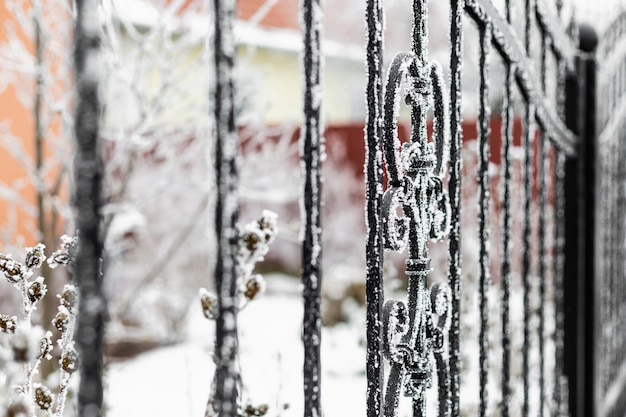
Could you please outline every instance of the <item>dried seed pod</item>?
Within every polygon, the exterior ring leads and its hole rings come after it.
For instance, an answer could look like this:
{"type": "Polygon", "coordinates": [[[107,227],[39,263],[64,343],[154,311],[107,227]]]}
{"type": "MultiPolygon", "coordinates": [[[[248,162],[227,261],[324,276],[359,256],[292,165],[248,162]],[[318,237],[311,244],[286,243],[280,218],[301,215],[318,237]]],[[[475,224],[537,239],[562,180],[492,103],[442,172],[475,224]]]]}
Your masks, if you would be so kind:
{"type": "Polygon", "coordinates": [[[34,247],[30,248],[26,248],[25,264],[27,268],[31,269],[40,268],[46,258],[44,253],[45,245],[40,243],[34,247]]]}
{"type": "Polygon", "coordinates": [[[253,231],[249,231],[242,234],[241,241],[243,245],[249,252],[254,253],[257,249],[258,245],[261,240],[259,235],[253,231]]]}
{"type": "Polygon", "coordinates": [[[6,411],[6,417],[20,417],[29,416],[33,414],[32,406],[28,398],[24,394],[20,394],[18,398],[11,402],[6,411]]]}
{"type": "Polygon", "coordinates": [[[70,264],[71,260],[67,252],[62,250],[54,252],[48,259],[48,263],[50,268],[54,269],[60,265],[62,266],[66,266],[70,264]]]}
{"type": "Polygon", "coordinates": [[[261,216],[258,221],[258,228],[264,232],[264,238],[266,243],[271,243],[275,237],[278,231],[277,222],[277,214],[268,210],[264,210],[261,216]]]}
{"type": "Polygon", "coordinates": [[[218,303],[217,298],[214,294],[208,291],[204,288],[201,288],[199,292],[202,309],[204,314],[207,319],[212,320],[216,318],[217,316],[218,303]]]}
{"type": "Polygon", "coordinates": [[[35,281],[30,284],[28,291],[28,297],[31,303],[36,303],[44,297],[47,292],[47,287],[44,282],[44,278],[40,276],[35,281]]]}
{"type": "Polygon", "coordinates": [[[44,411],[50,409],[52,402],[52,393],[48,388],[41,384],[35,383],[33,386],[35,390],[35,402],[40,409],[44,411]]]}
{"type": "Polygon", "coordinates": [[[253,417],[257,417],[264,416],[267,412],[269,408],[266,404],[262,404],[257,407],[254,406],[250,404],[248,404],[244,409],[244,415],[246,416],[253,417]]]}
{"type": "Polygon", "coordinates": [[[245,288],[243,289],[243,293],[246,299],[251,300],[255,299],[258,295],[264,292],[265,288],[265,282],[261,275],[252,275],[245,283],[245,288]]]}
{"type": "Polygon", "coordinates": [[[52,337],[52,333],[48,330],[45,335],[40,341],[40,349],[41,357],[50,360],[52,357],[51,353],[54,347],[51,337],[52,337]]]}
{"type": "Polygon", "coordinates": [[[12,259],[10,255],[0,255],[0,272],[4,273],[5,276],[9,282],[13,284],[17,283],[26,277],[27,273],[25,266],[19,262],[12,259]]]}
{"type": "Polygon", "coordinates": [[[0,331],[4,333],[10,334],[14,334],[17,328],[17,316],[0,315],[0,331]]]}
{"type": "Polygon", "coordinates": [[[58,331],[62,333],[66,331],[69,323],[69,312],[64,306],[59,306],[59,310],[56,315],[52,322],[52,323],[58,331]]]}
{"type": "Polygon", "coordinates": [[[49,266],[53,269],[60,265],[67,266],[71,264],[75,256],[78,246],[78,237],[69,237],[64,234],[61,238],[62,241],[61,248],[53,253],[48,259],[49,266]]]}
{"type": "Polygon", "coordinates": [[[70,374],[74,373],[78,368],[78,358],[79,360],[78,354],[73,345],[72,342],[68,347],[63,353],[61,358],[59,362],[61,366],[64,371],[70,374]]]}
{"type": "Polygon", "coordinates": [[[77,304],[78,294],[75,286],[70,284],[66,284],[63,291],[59,296],[61,305],[66,308],[69,312],[73,312],[77,304]]]}

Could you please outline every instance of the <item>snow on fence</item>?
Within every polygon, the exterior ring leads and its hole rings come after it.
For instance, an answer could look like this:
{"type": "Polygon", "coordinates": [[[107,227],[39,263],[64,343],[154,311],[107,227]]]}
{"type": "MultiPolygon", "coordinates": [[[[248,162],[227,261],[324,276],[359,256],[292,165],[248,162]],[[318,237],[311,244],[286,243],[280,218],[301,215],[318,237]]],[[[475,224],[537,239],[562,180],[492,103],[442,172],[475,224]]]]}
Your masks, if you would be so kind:
{"type": "Polygon", "coordinates": [[[548,303],[553,305],[557,330],[563,326],[561,281],[563,260],[563,168],[566,155],[573,155],[577,141],[575,134],[564,125],[564,90],[566,71],[574,72],[575,47],[542,1],[525,3],[523,48],[513,27],[510,1],[505,2],[504,17],[489,0],[451,1],[450,120],[437,106],[448,107],[441,95],[442,81],[432,69],[438,64],[427,61],[426,7],[424,1],[414,1],[412,52],[399,54],[391,65],[384,91],[381,86],[382,36],[382,20],[379,1],[373,0],[368,3],[369,69],[368,100],[369,117],[366,130],[368,147],[368,243],[368,321],[368,416],[395,416],[402,379],[405,395],[412,398],[414,415],[426,415],[424,392],[437,380],[439,388],[439,416],[459,415],[466,411],[461,409],[461,354],[463,338],[460,325],[462,272],[460,215],[461,211],[461,94],[463,23],[466,16],[477,26],[479,33],[479,105],[478,127],[479,170],[478,249],[479,265],[479,304],[478,383],[471,394],[478,397],[477,411],[480,416],[491,415],[496,406],[504,417],[521,408],[522,415],[553,412],[567,415],[567,381],[563,369],[563,332],[559,330],[553,335],[545,330],[548,303]],[[523,292],[511,293],[511,157],[513,114],[513,91],[516,87],[524,107],[524,235],[522,272],[523,292]],[[492,47],[504,62],[505,73],[503,110],[501,220],[489,219],[490,156],[489,60],[492,47]],[[500,275],[501,371],[497,403],[490,398],[493,375],[489,372],[490,357],[495,354],[490,347],[490,308],[496,301],[489,298],[493,281],[490,275],[490,230],[500,228],[501,241],[497,247],[502,253],[500,275]],[[394,301],[383,302],[381,287],[382,275],[382,247],[404,250],[403,246],[395,244],[399,234],[409,242],[407,273],[409,278],[408,305],[394,301]],[[513,296],[523,298],[523,395],[520,404],[512,404],[510,303],[513,296]],[[430,267],[426,240],[444,238],[447,227],[435,228],[450,221],[448,282],[434,284],[430,291],[426,287],[430,267]],[[401,88],[412,111],[411,144],[398,149],[394,116],[400,98],[401,88]],[[531,338],[531,280],[539,280],[538,327],[538,369],[530,370],[531,338]],[[432,106],[444,133],[449,124],[452,142],[447,146],[444,136],[433,134],[432,143],[428,142],[425,126],[428,106],[432,106]],[[547,236],[548,199],[556,202],[554,236],[547,236]],[[533,181],[540,192],[537,223],[531,217],[533,181]],[[383,388],[382,351],[392,363],[387,385],[383,388]],[[548,376],[547,343],[554,343],[553,375],[548,376]],[[403,65],[403,85],[393,77],[397,60],[403,65]],[[382,163],[383,153],[388,177],[388,185],[383,194],[382,163]],[[539,77],[531,59],[533,55],[539,59],[539,77]],[[531,385],[538,386],[538,394],[531,399],[531,385]],[[449,168],[441,164],[443,153],[450,161],[449,168]],[[556,70],[548,72],[547,56],[556,70]],[[435,166],[432,145],[438,149],[435,166]],[[540,172],[532,174],[535,159],[540,172]],[[553,290],[548,301],[548,279],[553,290]],[[531,44],[538,34],[541,43],[531,44]],[[548,74],[554,75],[548,86],[548,74]],[[447,180],[447,190],[440,185],[447,180]],[[547,239],[554,243],[549,249],[547,239]]]}
{"type": "MultiPolygon", "coordinates": [[[[626,349],[624,284],[626,185],[626,137],[622,132],[626,70],[623,62],[626,19],[622,16],[608,29],[594,57],[595,44],[573,22],[563,26],[561,1],[553,9],[543,0],[526,0],[515,18],[510,0],[505,0],[502,12],[489,0],[450,0],[450,78],[444,77],[440,63],[428,59],[427,0],[414,0],[411,51],[397,53],[383,79],[383,0],[366,1],[366,32],[367,112],[364,132],[366,200],[366,361],[368,417],[396,417],[404,394],[414,416],[508,415],[622,415],[626,406],[626,349]],[[475,208],[463,206],[462,192],[471,186],[462,171],[462,101],[463,47],[467,21],[478,27],[479,98],[476,183],[478,200],[475,208]],[[491,213],[493,169],[490,165],[490,57],[497,55],[504,65],[499,203],[496,219],[491,213]],[[383,278],[385,251],[406,252],[407,301],[385,300],[383,278]],[[430,241],[447,241],[447,279],[433,283],[430,241]],[[513,163],[515,106],[520,103],[523,115],[522,164],[513,163]],[[410,142],[399,144],[397,120],[400,103],[411,108],[410,142]],[[477,210],[476,230],[461,227],[461,211],[477,210]],[[475,336],[462,328],[462,315],[475,317],[480,326],[475,336]],[[463,285],[470,289],[478,302],[464,306],[463,285]],[[464,270],[463,258],[478,259],[476,271],[464,270]],[[462,379],[461,366],[476,369],[475,375],[462,379]],[[594,73],[598,61],[608,64],[600,70],[597,90],[594,73]],[[595,144],[594,117],[598,108],[598,140],[595,144]],[[497,272],[492,266],[495,250],[500,251],[497,272]],[[518,240],[513,234],[515,222],[522,224],[518,240]],[[521,369],[519,381],[513,375],[514,361],[521,369]],[[516,190],[514,178],[523,178],[523,189],[516,190]],[[514,19],[523,23],[520,35],[514,19]],[[432,112],[432,133],[427,127],[432,112]]],[[[96,71],[100,43],[95,0],[77,0],[74,39],[76,157],[73,200],[80,241],[74,267],[80,302],[75,338],[80,358],[79,416],[102,416],[103,403],[102,363],[105,302],[101,289],[103,243],[100,231],[102,174],[98,153],[100,103],[96,71]]],[[[238,149],[234,102],[235,0],[213,0],[214,118],[217,252],[215,266],[216,372],[205,416],[233,417],[239,415],[237,315],[238,175],[235,161],[238,149]]],[[[302,183],[301,190],[304,377],[304,415],[310,417],[322,416],[320,360],[322,267],[321,169],[324,153],[320,72],[323,54],[320,48],[322,17],[319,0],[301,1],[303,36],[303,124],[300,132],[302,183]]]]}

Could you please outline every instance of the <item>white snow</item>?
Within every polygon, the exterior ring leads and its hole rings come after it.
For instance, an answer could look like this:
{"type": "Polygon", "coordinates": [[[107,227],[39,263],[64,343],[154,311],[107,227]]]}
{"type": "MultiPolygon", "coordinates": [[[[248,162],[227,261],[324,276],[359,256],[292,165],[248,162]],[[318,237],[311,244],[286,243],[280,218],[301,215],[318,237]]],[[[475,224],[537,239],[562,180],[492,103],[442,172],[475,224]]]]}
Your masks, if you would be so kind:
{"type": "MultiPolygon", "coordinates": [[[[109,417],[146,416],[156,417],[185,416],[203,416],[214,370],[212,355],[214,339],[214,322],[204,319],[199,303],[196,309],[192,307],[188,320],[187,338],[184,343],[155,350],[127,361],[110,364],[105,372],[107,379],[106,403],[109,417]]],[[[302,313],[302,306],[297,279],[271,274],[268,280],[268,293],[262,298],[250,303],[239,317],[240,335],[241,367],[244,385],[244,398],[249,398],[253,406],[269,405],[268,416],[301,416],[303,404],[302,381],[303,347],[300,340],[302,313]]],[[[365,369],[364,326],[344,325],[323,329],[322,342],[322,403],[326,415],[365,415],[365,369]]]]}

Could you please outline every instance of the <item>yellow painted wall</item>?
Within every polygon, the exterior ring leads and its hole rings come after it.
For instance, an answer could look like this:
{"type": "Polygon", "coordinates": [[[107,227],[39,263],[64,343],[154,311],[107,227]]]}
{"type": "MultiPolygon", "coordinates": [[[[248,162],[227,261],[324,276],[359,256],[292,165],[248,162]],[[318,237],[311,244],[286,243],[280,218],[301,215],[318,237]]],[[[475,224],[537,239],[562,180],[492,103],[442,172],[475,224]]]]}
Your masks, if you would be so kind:
{"type": "MultiPolygon", "coordinates": [[[[253,83],[257,92],[257,102],[255,106],[263,113],[266,124],[273,125],[284,123],[300,123],[302,110],[302,79],[299,54],[293,52],[256,48],[252,50],[246,47],[240,47],[238,56],[240,67],[247,73],[246,77],[253,83]]],[[[361,63],[333,58],[326,58],[323,68],[323,108],[324,120],[327,125],[338,125],[362,122],[364,115],[363,105],[364,101],[364,68],[361,63]]]]}

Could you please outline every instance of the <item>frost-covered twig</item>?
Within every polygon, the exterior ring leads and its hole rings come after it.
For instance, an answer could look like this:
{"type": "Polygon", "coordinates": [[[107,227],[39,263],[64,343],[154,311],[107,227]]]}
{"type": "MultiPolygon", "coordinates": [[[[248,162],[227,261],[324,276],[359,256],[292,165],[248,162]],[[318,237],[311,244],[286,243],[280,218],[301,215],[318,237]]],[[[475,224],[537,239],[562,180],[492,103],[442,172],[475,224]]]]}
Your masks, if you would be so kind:
{"type": "MultiPolygon", "coordinates": [[[[273,241],[278,233],[277,220],[277,215],[269,210],[264,210],[260,218],[239,228],[239,236],[237,250],[237,286],[238,310],[241,311],[248,303],[256,298],[265,291],[265,281],[261,275],[253,273],[256,264],[264,259],[269,250],[269,246],[273,241]]],[[[204,288],[201,288],[199,293],[204,314],[208,319],[215,319],[217,312],[217,296],[204,288]]]]}
{"type": "MultiPolygon", "coordinates": [[[[32,314],[47,293],[47,287],[42,276],[32,279],[35,270],[41,268],[46,258],[43,243],[26,249],[26,254],[23,262],[17,261],[10,255],[0,254],[0,271],[11,284],[19,291],[22,301],[22,321],[15,316],[0,315],[0,371],[5,376],[4,381],[5,387],[0,386],[0,393],[4,388],[8,393],[7,400],[0,402],[0,415],[19,415],[18,411],[22,411],[28,416],[35,416],[37,407],[51,417],[62,417],[71,375],[75,367],[77,357],[72,342],[74,322],[76,315],[76,292],[73,286],[67,286],[59,297],[61,301],[59,312],[52,323],[63,335],[58,341],[62,351],[60,363],[60,387],[56,399],[56,412],[52,411],[54,396],[51,390],[40,382],[34,382],[44,360],[51,360],[53,347],[52,332],[46,331],[40,326],[32,324],[32,314]]],[[[48,258],[48,263],[52,268],[61,265],[70,266],[77,239],[64,236],[61,248],[48,258]]]]}
{"type": "Polygon", "coordinates": [[[67,284],[59,296],[60,302],[57,315],[54,321],[55,327],[61,332],[62,336],[58,341],[62,351],[60,362],[60,387],[54,417],[60,417],[63,415],[65,404],[71,376],[77,369],[77,365],[78,355],[74,347],[73,337],[76,319],[78,300],[78,294],[76,288],[72,285],[67,284]]]}
{"type": "MultiPolygon", "coordinates": [[[[278,233],[277,222],[277,215],[269,210],[264,210],[261,217],[257,220],[238,228],[239,236],[236,255],[237,265],[237,295],[238,305],[237,312],[241,311],[249,302],[255,299],[265,291],[265,282],[261,274],[253,274],[255,264],[262,260],[269,250],[269,246],[278,233]]],[[[243,384],[240,373],[238,373],[238,416],[264,416],[267,412],[268,406],[264,404],[255,407],[249,403],[244,404],[242,397],[242,388],[243,384]]],[[[212,320],[217,319],[218,309],[218,296],[202,287],[199,292],[202,309],[206,318],[212,320]]],[[[216,416],[215,403],[215,380],[214,378],[206,410],[205,417],[216,416]]]]}

